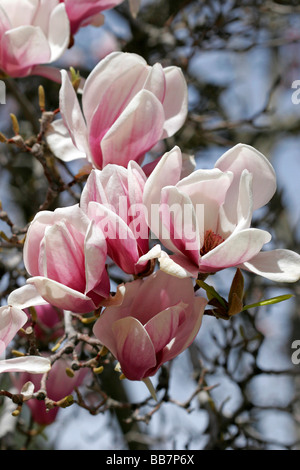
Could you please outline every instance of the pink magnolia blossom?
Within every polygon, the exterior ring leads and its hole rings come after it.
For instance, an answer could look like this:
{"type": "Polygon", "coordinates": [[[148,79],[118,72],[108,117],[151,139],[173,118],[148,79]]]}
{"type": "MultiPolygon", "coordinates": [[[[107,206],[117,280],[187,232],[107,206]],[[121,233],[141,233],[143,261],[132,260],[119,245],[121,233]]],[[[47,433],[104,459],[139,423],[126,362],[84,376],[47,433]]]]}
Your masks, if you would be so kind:
{"type": "MultiPolygon", "coordinates": [[[[0,357],[4,354],[7,347],[20,329],[27,322],[27,316],[25,312],[16,307],[8,305],[6,306],[0,307],[0,357]]],[[[13,359],[0,360],[0,373],[5,372],[12,372],[29,371],[33,373],[40,373],[47,372],[50,368],[50,364],[49,360],[38,356],[23,356],[25,357],[11,358],[13,359]]]]}
{"type": "Polygon", "coordinates": [[[162,364],[176,357],[192,343],[199,330],[206,303],[206,299],[194,296],[193,283],[191,279],[179,279],[160,270],[143,280],[139,279],[124,285],[125,292],[122,304],[118,306],[106,308],[95,324],[93,330],[95,335],[111,352],[119,362],[123,373],[129,380],[141,380],[154,375],[162,364]]]}
{"type": "Polygon", "coordinates": [[[187,113],[187,86],[180,68],[172,66],[164,68],[158,63],[150,67],[142,57],[131,53],[113,52],[100,61],[88,77],[84,85],[82,95],[82,112],[76,94],[66,71],[62,71],[62,83],[59,104],[62,119],[55,121],[49,129],[47,136],[48,143],[56,156],[65,161],[86,157],[96,168],[101,169],[110,163],[126,167],[131,159],[141,164],[146,153],[160,140],[173,135],[184,123],[187,113]]]}
{"type": "MultiPolygon", "coordinates": [[[[48,375],[46,384],[47,390],[47,396],[54,401],[58,401],[69,395],[74,391],[75,387],[79,387],[85,379],[89,369],[82,369],[74,372],[74,377],[67,376],[65,368],[70,367],[70,361],[60,358],[58,361],[54,362],[48,375]]],[[[49,425],[54,422],[60,409],[58,406],[48,410],[47,409],[44,401],[32,398],[25,402],[30,409],[32,417],[37,424],[44,425],[49,425]]],[[[33,375],[27,371],[18,376],[15,383],[20,391],[25,383],[31,382],[36,390],[39,390],[42,376],[38,374],[33,375]]]]}
{"type": "Polygon", "coordinates": [[[216,163],[213,170],[198,170],[180,180],[181,162],[181,152],[177,146],[162,158],[148,179],[144,189],[144,202],[149,214],[155,204],[159,209],[150,215],[148,222],[152,231],[174,255],[170,256],[163,252],[160,255],[160,268],[179,277],[190,276],[197,277],[199,272],[208,274],[213,273],[228,267],[240,267],[275,281],[294,282],[300,278],[300,256],[295,252],[284,249],[261,251],[263,246],[271,240],[271,235],[266,231],[251,227],[251,223],[253,211],[262,207],[269,202],[276,189],[276,179],[274,170],[269,161],[259,152],[250,146],[238,144],[223,155],[216,163]]]}
{"type": "MultiPolygon", "coordinates": [[[[63,316],[63,311],[57,308],[50,304],[46,303],[47,304],[39,305],[35,306],[36,318],[36,322],[34,325],[34,331],[36,339],[41,343],[47,344],[51,341],[53,341],[60,337],[64,335],[64,329],[61,324],[63,316]]],[[[31,317],[30,312],[26,310],[27,315],[28,314],[29,320],[24,326],[24,330],[28,326],[32,325],[31,317]]]]}
{"type": "Polygon", "coordinates": [[[108,249],[108,255],[123,271],[129,274],[138,274],[146,269],[148,262],[137,264],[140,257],[147,253],[149,249],[149,231],[144,212],[143,193],[146,177],[144,173],[136,162],[130,161],[127,168],[116,165],[109,164],[102,170],[93,170],[89,176],[81,196],[80,206],[90,219],[95,221],[105,235],[108,249]]]}
{"type": "Polygon", "coordinates": [[[107,10],[113,8],[123,2],[125,0],[59,0],[65,4],[67,14],[69,18],[71,26],[71,34],[74,35],[79,29],[79,28],[87,25],[92,24],[97,26],[102,24],[104,20],[103,15],[101,15],[101,11],[107,10]]]}
{"type": "Polygon", "coordinates": [[[24,248],[24,263],[27,270],[32,277],[27,280],[27,284],[10,295],[9,300],[17,306],[19,301],[25,303],[27,298],[29,305],[38,305],[40,298],[34,299],[35,291],[46,301],[59,308],[84,313],[91,311],[98,307],[104,299],[108,297],[110,289],[108,276],[105,265],[107,252],[106,241],[101,231],[82,211],[77,204],[70,207],[56,209],[54,212],[48,211],[42,211],[37,214],[31,223],[28,231],[24,248]]]}
{"type": "Polygon", "coordinates": [[[70,32],[70,24],[65,10],[65,6],[57,0],[1,0],[0,7],[0,70],[12,77],[20,77],[34,74],[52,77],[54,69],[39,65],[51,63],[58,59],[68,47],[70,32]]]}

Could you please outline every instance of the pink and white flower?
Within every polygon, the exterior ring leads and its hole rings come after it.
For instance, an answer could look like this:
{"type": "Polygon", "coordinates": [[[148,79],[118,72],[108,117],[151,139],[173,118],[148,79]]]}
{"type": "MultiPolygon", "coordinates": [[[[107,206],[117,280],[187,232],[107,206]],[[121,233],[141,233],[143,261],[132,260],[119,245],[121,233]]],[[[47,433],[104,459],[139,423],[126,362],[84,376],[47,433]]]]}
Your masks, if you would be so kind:
{"type": "Polygon", "coordinates": [[[148,222],[152,231],[174,255],[170,256],[163,252],[160,255],[160,267],[167,272],[182,277],[188,276],[197,277],[199,272],[209,274],[230,267],[240,267],[275,281],[284,282],[296,282],[300,276],[300,255],[290,250],[282,249],[261,251],[263,246],[271,240],[271,236],[267,231],[251,227],[251,223],[253,211],[262,207],[269,202],[276,189],[276,179],[274,169],[268,160],[258,150],[246,145],[238,144],[223,155],[215,164],[215,168],[210,170],[198,170],[180,180],[181,164],[182,159],[180,149],[176,147],[162,158],[146,182],[144,193],[144,203],[150,216],[148,222]],[[154,206],[158,209],[150,214],[154,206]]]}
{"type": "Polygon", "coordinates": [[[129,380],[142,380],[154,375],[162,364],[174,358],[189,346],[195,338],[200,328],[203,314],[207,302],[203,297],[195,297],[192,279],[179,279],[160,270],[143,280],[139,279],[125,284],[123,301],[121,305],[114,307],[107,307],[96,322],[93,330],[95,335],[111,352],[119,362],[122,371],[129,380]]]}
{"type": "Polygon", "coordinates": [[[54,212],[48,211],[38,212],[29,227],[24,248],[24,264],[31,277],[27,280],[27,284],[13,292],[9,298],[16,306],[18,301],[25,303],[28,298],[28,305],[39,305],[39,295],[44,302],[48,302],[56,307],[81,313],[86,313],[99,307],[102,301],[109,296],[110,288],[109,280],[105,265],[107,253],[106,241],[99,227],[84,214],[77,204],[70,207],[56,209],[54,212]],[[33,300],[36,294],[37,300],[33,300]]]}
{"type": "Polygon", "coordinates": [[[57,0],[1,0],[0,7],[0,70],[12,77],[21,77],[34,74],[52,77],[54,69],[41,65],[51,63],[58,59],[68,47],[70,34],[70,24],[65,10],[65,6],[57,0]]]}
{"type": "Polygon", "coordinates": [[[49,129],[47,136],[48,143],[56,156],[66,162],[78,158],[87,158],[96,168],[101,169],[110,163],[126,167],[131,159],[141,164],[146,153],[160,140],[171,136],[181,128],[187,116],[187,86],[181,70],[177,67],[172,66],[164,68],[158,63],[150,67],[141,56],[131,53],[113,52],[100,61],[88,77],[84,85],[82,95],[82,111],[73,87],[66,71],[62,71],[62,83],[59,104],[62,119],[55,121],[49,129]]]}
{"type": "Polygon", "coordinates": [[[143,193],[146,177],[144,173],[136,162],[130,161],[127,168],[116,165],[109,164],[102,170],[93,169],[81,194],[80,207],[100,228],[106,237],[108,254],[113,261],[125,272],[129,274],[138,274],[145,270],[148,262],[137,264],[140,257],[147,253],[149,249],[149,230],[144,212],[143,193]]]}

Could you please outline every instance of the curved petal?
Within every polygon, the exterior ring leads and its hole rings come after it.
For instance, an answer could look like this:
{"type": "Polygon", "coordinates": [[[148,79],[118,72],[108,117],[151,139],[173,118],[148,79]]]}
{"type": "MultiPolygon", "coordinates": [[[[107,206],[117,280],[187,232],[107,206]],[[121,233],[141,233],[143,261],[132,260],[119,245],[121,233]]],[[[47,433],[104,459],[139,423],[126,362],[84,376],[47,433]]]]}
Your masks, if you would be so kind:
{"type": "Polygon", "coordinates": [[[210,170],[197,170],[188,176],[184,178],[176,185],[179,190],[187,194],[190,198],[196,210],[196,213],[198,217],[198,224],[200,232],[201,247],[203,242],[206,230],[211,230],[216,233],[219,217],[219,210],[222,206],[226,198],[227,193],[232,181],[232,175],[230,172],[224,173],[218,169],[214,169],[210,170]]]}
{"type": "Polygon", "coordinates": [[[192,277],[193,278],[197,278],[199,271],[199,266],[192,263],[190,259],[184,256],[176,255],[172,255],[170,256],[166,253],[162,251],[159,260],[160,270],[172,276],[183,279],[192,277]]]}
{"type": "Polygon", "coordinates": [[[110,290],[110,285],[108,275],[106,269],[107,246],[105,238],[99,227],[98,228],[92,220],[87,231],[84,242],[85,267],[86,281],[85,294],[89,293],[90,291],[95,290],[99,296],[108,297],[110,290]]]}
{"type": "Polygon", "coordinates": [[[205,308],[207,304],[207,299],[200,297],[194,297],[193,305],[192,303],[191,307],[191,311],[187,317],[185,323],[179,328],[174,341],[168,346],[163,350],[161,361],[164,362],[170,361],[172,359],[189,347],[194,340],[200,329],[205,308]]]}
{"type": "MultiPolygon", "coordinates": [[[[64,3],[60,3],[51,12],[49,20],[48,39],[51,51],[51,55],[50,62],[57,60],[63,53],[67,48],[69,43],[70,37],[70,23],[66,11],[64,3]]],[[[43,13],[46,15],[46,12],[43,13]]]]}
{"type": "Polygon", "coordinates": [[[43,305],[48,303],[40,295],[34,285],[26,284],[21,287],[16,289],[10,293],[7,300],[9,305],[16,307],[20,309],[24,309],[33,306],[43,305]]]}
{"type": "Polygon", "coordinates": [[[288,249],[277,249],[259,253],[248,261],[244,263],[241,267],[276,282],[297,282],[300,278],[300,255],[288,249]]]}
{"type": "MultiPolygon", "coordinates": [[[[73,237],[66,224],[62,222],[59,222],[54,225],[47,228],[41,250],[41,261],[44,262],[44,270],[43,275],[51,279],[64,284],[73,289],[83,292],[85,291],[85,277],[83,243],[83,234],[77,233],[73,237]]],[[[42,268],[40,272],[42,275],[42,268]]]]}
{"type": "MultiPolygon", "coordinates": [[[[178,187],[171,186],[163,188],[161,194],[161,201],[159,209],[162,224],[161,232],[156,234],[165,247],[173,252],[190,258],[193,263],[198,265],[200,260],[200,248],[199,227],[196,212],[189,196],[179,190],[178,187]]],[[[202,229],[203,223],[200,226],[202,229]]],[[[198,218],[200,218],[199,213],[198,218]]]]}
{"type": "Polygon", "coordinates": [[[230,213],[230,210],[235,210],[237,202],[238,188],[241,174],[246,168],[253,176],[253,211],[267,204],[274,194],[276,190],[276,177],[275,172],[271,164],[265,156],[253,147],[243,144],[238,144],[222,155],[216,162],[215,167],[223,171],[231,171],[234,175],[234,179],[226,199],[226,208],[230,213]]]}
{"type": "Polygon", "coordinates": [[[203,256],[202,256],[199,268],[199,272],[215,272],[228,267],[237,266],[252,259],[256,255],[260,252],[262,246],[270,241],[271,236],[268,232],[258,229],[250,228],[241,231],[233,235],[203,256]]]}
{"type": "Polygon", "coordinates": [[[20,76],[29,73],[31,67],[37,64],[46,63],[50,61],[51,55],[49,44],[42,30],[38,27],[28,25],[26,26],[22,26],[6,31],[3,36],[1,46],[3,55],[2,60],[6,72],[12,76],[20,76]]]}
{"type": "MultiPolygon", "coordinates": [[[[130,160],[138,160],[160,140],[161,136],[164,119],[164,115],[161,103],[153,94],[146,90],[143,90],[135,95],[133,99],[105,134],[101,141],[100,146],[103,157],[102,166],[112,163],[118,164],[127,167],[130,160]]],[[[99,160],[96,146],[100,143],[96,134],[96,141],[92,140],[93,131],[91,128],[90,137],[90,142],[94,157],[95,163],[99,166],[99,160]]],[[[102,120],[97,111],[93,119],[93,124],[97,119],[102,120]]],[[[105,113],[105,107],[98,109],[105,113]]]]}
{"type": "Polygon", "coordinates": [[[25,357],[14,358],[0,361],[0,373],[5,372],[28,372],[34,374],[40,374],[48,372],[50,370],[51,366],[49,359],[43,357],[37,356],[23,356],[25,357]]]}
{"type": "Polygon", "coordinates": [[[137,242],[132,232],[125,222],[113,211],[103,205],[94,202],[90,202],[88,208],[89,217],[98,225],[106,238],[107,246],[107,253],[121,269],[130,274],[134,274],[142,270],[144,266],[142,265],[138,268],[134,267],[138,261],[139,257],[137,242]]]}
{"type": "Polygon", "coordinates": [[[21,327],[27,322],[28,318],[25,312],[24,312],[18,308],[10,306],[4,306],[0,308],[0,355],[2,353],[21,327]]]}
{"type": "Polygon", "coordinates": [[[217,233],[224,238],[226,238],[231,234],[233,234],[239,231],[250,227],[252,218],[253,208],[253,200],[252,183],[253,179],[252,174],[247,171],[249,170],[244,170],[241,175],[240,179],[238,199],[236,209],[236,213],[234,217],[232,217],[232,210],[231,213],[231,220],[229,219],[224,205],[221,206],[219,212],[219,219],[218,226],[216,232],[217,233]]]}
{"type": "Polygon", "coordinates": [[[161,64],[157,63],[149,68],[149,73],[143,87],[144,89],[149,91],[157,97],[159,101],[164,102],[166,90],[166,83],[164,70],[161,64]]]}
{"type": "Polygon", "coordinates": [[[150,338],[145,329],[139,321],[132,317],[126,317],[115,322],[112,326],[113,333],[115,337],[116,349],[116,354],[121,366],[122,371],[129,380],[141,380],[149,369],[153,368],[156,364],[156,358],[154,348],[150,338]]]}
{"type": "Polygon", "coordinates": [[[159,233],[159,216],[158,211],[161,198],[161,192],[163,187],[176,185],[180,179],[182,164],[182,155],[179,147],[175,146],[172,150],[164,154],[162,158],[158,162],[156,166],[148,178],[145,184],[143,198],[143,202],[145,206],[148,220],[148,225],[155,235],[159,233]]]}
{"type": "Polygon", "coordinates": [[[100,306],[101,300],[96,306],[91,298],[84,294],[50,279],[40,276],[35,276],[27,280],[27,284],[33,284],[43,299],[55,307],[79,313],[87,313],[94,310],[100,306]]]}
{"type": "Polygon", "coordinates": [[[30,275],[34,276],[40,274],[39,267],[39,256],[41,244],[45,233],[45,231],[48,225],[54,223],[55,216],[53,212],[49,211],[42,211],[38,212],[29,226],[26,237],[24,246],[23,255],[24,264],[27,271],[30,275]]]}
{"type": "Polygon", "coordinates": [[[77,97],[76,93],[73,87],[67,72],[63,69],[61,72],[62,79],[62,83],[59,94],[59,99],[60,111],[64,122],[70,134],[72,141],[79,151],[84,153],[88,156],[89,155],[87,135],[87,129],[77,97]]]}
{"type": "Polygon", "coordinates": [[[140,90],[148,74],[146,62],[140,55],[120,52],[113,52],[100,61],[89,75],[85,83],[83,90],[82,103],[84,116],[89,127],[94,114],[106,93],[111,87],[114,91],[113,96],[117,99],[118,107],[120,104],[120,99],[124,103],[124,94],[126,102],[133,97],[136,92],[140,90]],[[118,82],[115,81],[118,76],[118,82]],[[94,99],[97,95],[97,100],[94,99]]]}
{"type": "Polygon", "coordinates": [[[58,119],[60,120],[55,121],[47,128],[46,135],[46,139],[49,146],[54,155],[61,160],[65,162],[72,161],[76,159],[86,159],[87,157],[86,153],[81,151],[77,149],[72,140],[69,132],[62,119],[58,119]]]}
{"type": "Polygon", "coordinates": [[[169,137],[175,134],[182,126],[186,120],[188,109],[188,91],[186,82],[183,74],[180,68],[171,66],[164,69],[166,81],[166,92],[163,104],[165,114],[165,118],[163,138],[169,137]]]}
{"type": "Polygon", "coordinates": [[[185,310],[188,305],[181,302],[177,305],[171,306],[167,309],[163,310],[156,315],[151,318],[144,326],[145,330],[146,330],[150,337],[156,353],[160,352],[175,336],[180,325],[185,317],[185,310]]]}

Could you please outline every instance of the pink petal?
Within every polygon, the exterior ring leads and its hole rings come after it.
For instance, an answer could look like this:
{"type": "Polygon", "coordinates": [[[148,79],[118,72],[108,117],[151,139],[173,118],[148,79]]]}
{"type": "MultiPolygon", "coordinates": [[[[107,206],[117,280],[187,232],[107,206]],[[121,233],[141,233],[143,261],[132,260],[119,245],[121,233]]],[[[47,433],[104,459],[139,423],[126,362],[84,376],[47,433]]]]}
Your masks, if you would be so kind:
{"type": "Polygon", "coordinates": [[[108,297],[110,292],[110,284],[106,268],[107,246],[105,238],[101,230],[92,221],[86,233],[84,244],[85,266],[86,281],[85,294],[86,294],[93,290],[96,290],[98,295],[105,297],[108,297]]]}
{"type": "Polygon", "coordinates": [[[44,275],[60,283],[62,283],[73,289],[83,292],[85,291],[85,264],[83,248],[83,237],[81,233],[78,233],[74,236],[63,222],[59,222],[48,228],[44,240],[44,251],[41,255],[41,259],[46,260],[46,271],[44,275]]]}
{"type": "Polygon", "coordinates": [[[35,217],[31,223],[27,232],[27,235],[24,246],[23,256],[25,267],[29,274],[33,276],[40,274],[39,267],[39,254],[41,245],[46,229],[48,225],[54,223],[55,217],[54,213],[50,211],[42,211],[37,213],[35,217]]]}
{"type": "MultiPolygon", "coordinates": [[[[101,151],[103,160],[100,166],[104,166],[110,163],[115,163],[127,167],[130,160],[138,160],[157,143],[161,136],[164,117],[162,106],[158,99],[151,93],[143,89],[141,92],[137,93],[122,113],[109,129],[104,129],[103,135],[96,133],[94,128],[90,128],[90,143],[95,161],[98,166],[100,165],[100,155],[97,147],[100,143],[101,151]],[[100,142],[100,140],[102,135],[104,136],[100,142]]],[[[98,113],[107,114],[107,106],[102,105],[98,112],[94,114],[93,123],[102,121],[103,116],[98,113]]]]}
{"type": "Polygon", "coordinates": [[[49,303],[59,308],[79,313],[87,313],[92,311],[99,307],[101,302],[99,301],[96,305],[90,297],[55,281],[41,276],[37,276],[28,279],[27,283],[35,286],[41,297],[49,303]]]}
{"type": "Polygon", "coordinates": [[[163,187],[176,184],[180,179],[182,163],[182,157],[180,148],[176,146],[171,151],[164,154],[157,164],[145,183],[143,200],[148,216],[148,225],[154,234],[159,234],[160,230],[158,211],[161,198],[161,192],[163,187]]]}
{"type": "Polygon", "coordinates": [[[83,110],[86,121],[90,127],[92,118],[107,93],[116,101],[108,105],[114,112],[119,108],[121,103],[123,108],[142,87],[146,79],[148,72],[147,62],[141,57],[135,54],[117,52],[113,52],[103,59],[98,64],[89,75],[84,86],[82,100],[83,110]],[[98,98],[95,100],[95,95],[98,98]],[[119,106],[114,106],[116,104],[119,106]]]}
{"type": "Polygon", "coordinates": [[[205,308],[207,304],[207,299],[200,297],[194,297],[194,299],[190,309],[189,315],[186,316],[186,319],[181,328],[179,328],[175,338],[175,341],[163,350],[163,353],[161,358],[161,362],[165,362],[169,361],[175,357],[189,347],[194,340],[200,329],[205,308]]]}
{"type": "Polygon", "coordinates": [[[1,47],[3,56],[2,60],[5,67],[5,71],[12,76],[21,76],[27,74],[33,65],[50,62],[51,57],[51,53],[48,41],[40,28],[29,25],[27,26],[21,26],[18,28],[9,30],[3,34],[1,47]]]}
{"type": "Polygon", "coordinates": [[[144,326],[145,329],[149,335],[153,344],[156,353],[159,353],[175,336],[179,327],[181,322],[185,319],[185,308],[188,306],[182,302],[178,305],[172,306],[160,312],[156,315],[151,318],[144,326]]]}
{"type": "Polygon", "coordinates": [[[152,342],[143,326],[137,319],[130,317],[126,317],[115,322],[112,326],[113,334],[114,333],[117,352],[117,358],[120,362],[122,371],[129,380],[141,380],[145,375],[147,371],[156,365],[156,358],[154,348],[152,342]]]}
{"type": "Polygon", "coordinates": [[[199,265],[200,256],[199,252],[200,250],[199,227],[194,207],[189,196],[182,192],[176,187],[171,186],[163,188],[161,195],[160,213],[161,213],[162,228],[161,233],[156,234],[166,248],[173,252],[190,258],[193,263],[199,265]]]}
{"type": "Polygon", "coordinates": [[[137,242],[133,234],[127,225],[117,214],[106,207],[97,203],[92,202],[89,203],[88,212],[90,218],[94,220],[106,237],[107,247],[107,253],[121,269],[130,274],[135,274],[136,269],[140,272],[143,268],[143,266],[135,268],[135,266],[139,258],[137,242]]]}

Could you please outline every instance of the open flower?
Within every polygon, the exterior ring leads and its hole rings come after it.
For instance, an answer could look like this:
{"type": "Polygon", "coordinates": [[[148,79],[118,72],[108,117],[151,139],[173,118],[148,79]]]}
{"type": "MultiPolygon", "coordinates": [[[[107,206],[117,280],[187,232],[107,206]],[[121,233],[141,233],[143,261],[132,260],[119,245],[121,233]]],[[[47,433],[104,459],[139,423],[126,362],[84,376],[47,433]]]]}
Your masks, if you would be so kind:
{"type": "Polygon", "coordinates": [[[144,202],[150,216],[148,222],[152,231],[173,254],[170,258],[166,253],[160,253],[160,267],[167,272],[181,277],[190,276],[197,277],[199,272],[209,274],[230,267],[240,267],[275,281],[294,282],[300,278],[300,256],[293,251],[282,249],[261,251],[262,247],[271,240],[271,235],[266,231],[251,227],[251,223],[253,211],[267,204],[276,190],[276,181],[274,169],[266,158],[259,152],[250,146],[238,144],[223,155],[216,163],[213,170],[198,170],[180,180],[181,156],[180,148],[176,147],[162,158],[148,179],[144,189],[144,202]]]}
{"type": "Polygon", "coordinates": [[[149,230],[144,213],[143,192],[146,176],[136,162],[131,161],[127,168],[112,164],[108,165],[102,170],[92,170],[81,195],[80,206],[85,213],[100,227],[106,238],[109,257],[127,274],[137,274],[146,269],[147,261],[137,264],[140,257],[149,251],[149,230]]]}
{"type": "Polygon", "coordinates": [[[38,1],[34,0],[1,0],[0,7],[0,70],[12,77],[20,77],[33,74],[51,76],[51,68],[49,69],[39,64],[46,64],[51,63],[58,59],[66,49],[69,43],[70,29],[69,21],[65,10],[65,6],[57,0],[42,0],[38,1]]]}
{"type": "Polygon", "coordinates": [[[76,94],[66,71],[62,71],[62,83],[59,103],[62,119],[55,121],[49,129],[47,135],[47,141],[56,156],[65,161],[86,157],[96,168],[101,169],[110,163],[127,167],[129,161],[134,160],[141,164],[146,153],[160,140],[173,135],[184,123],[187,113],[187,86],[180,68],[172,66],[164,68],[158,63],[150,67],[142,57],[132,53],[114,52],[104,58],[93,70],[85,82],[82,95],[82,113],[76,94]]]}
{"type": "Polygon", "coordinates": [[[120,363],[122,371],[129,380],[141,380],[154,375],[162,364],[174,358],[189,346],[196,336],[200,328],[206,302],[205,298],[195,297],[192,279],[179,279],[160,271],[158,271],[144,280],[138,279],[124,285],[125,292],[122,304],[118,306],[106,308],[94,325],[94,333],[101,343],[107,347],[120,363]]]}
{"type": "Polygon", "coordinates": [[[107,252],[106,242],[102,232],[81,210],[78,205],[52,211],[42,211],[37,214],[31,223],[28,231],[24,248],[24,263],[27,270],[32,277],[27,280],[27,284],[13,292],[10,297],[16,306],[19,298],[25,304],[25,298],[28,298],[29,305],[37,305],[33,298],[34,288],[44,300],[56,307],[81,313],[86,313],[99,307],[103,299],[108,297],[110,289],[109,280],[105,265],[107,252]]]}

